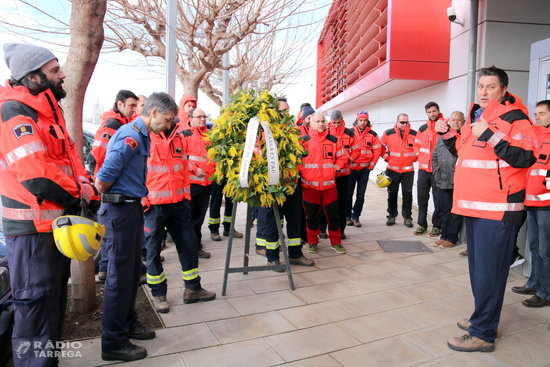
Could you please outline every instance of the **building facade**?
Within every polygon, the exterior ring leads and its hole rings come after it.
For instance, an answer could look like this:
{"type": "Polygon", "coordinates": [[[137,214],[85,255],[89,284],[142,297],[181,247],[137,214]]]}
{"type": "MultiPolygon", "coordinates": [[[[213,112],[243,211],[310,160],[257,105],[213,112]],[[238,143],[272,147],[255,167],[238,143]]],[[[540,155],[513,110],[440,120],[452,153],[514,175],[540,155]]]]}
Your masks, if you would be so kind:
{"type": "MultiPolygon", "coordinates": [[[[515,1],[508,0],[334,0],[318,42],[316,98],[317,109],[328,114],[333,109],[340,109],[348,126],[352,125],[357,111],[368,110],[373,129],[380,134],[393,126],[399,113],[408,113],[413,129],[417,129],[427,120],[423,106],[429,101],[437,102],[446,118],[455,110],[467,113],[472,98],[476,99],[475,89],[476,75],[470,83],[468,77],[470,51],[475,50],[477,54],[475,70],[494,65],[507,71],[510,78],[509,90],[521,98],[528,107],[532,119],[536,101],[550,97],[550,0],[515,1]],[[447,7],[453,7],[458,22],[451,23],[447,11],[447,7]],[[477,43],[470,43],[472,24],[477,26],[477,43]],[[477,4],[477,22],[470,8],[477,4]],[[472,97],[468,94],[469,89],[474,91],[472,97]]],[[[375,170],[385,170],[385,162],[380,160],[375,170]]],[[[519,239],[520,245],[525,242],[524,230],[519,239]]],[[[523,272],[529,274],[528,266],[523,272]]],[[[416,203],[416,193],[412,194],[416,203]]],[[[434,208],[430,202],[430,212],[434,208]]]]}

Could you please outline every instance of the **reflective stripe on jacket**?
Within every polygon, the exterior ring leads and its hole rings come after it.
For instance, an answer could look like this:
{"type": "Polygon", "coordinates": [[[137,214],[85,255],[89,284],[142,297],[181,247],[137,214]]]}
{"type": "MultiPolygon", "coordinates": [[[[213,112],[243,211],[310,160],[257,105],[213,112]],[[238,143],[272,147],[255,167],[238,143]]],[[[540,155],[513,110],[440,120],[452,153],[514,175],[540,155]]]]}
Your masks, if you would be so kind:
{"type": "Polygon", "coordinates": [[[208,142],[204,140],[205,134],[208,128],[190,127],[189,130],[193,133],[186,137],[187,141],[189,168],[189,178],[191,184],[198,184],[203,186],[207,186],[213,183],[209,179],[215,171],[215,163],[210,161],[207,157],[207,151],[209,144],[208,142]],[[205,173],[205,177],[197,177],[197,168],[201,168],[205,173]]]}
{"type": "Polygon", "coordinates": [[[150,155],[147,162],[148,170],[146,184],[148,190],[147,199],[151,205],[156,205],[177,203],[185,199],[190,200],[190,190],[188,160],[187,155],[188,149],[187,145],[188,141],[185,137],[191,135],[190,130],[184,130],[182,123],[178,122],[173,128],[167,137],[163,131],[158,134],[150,134],[151,138],[150,155]]]}
{"type": "Polygon", "coordinates": [[[299,167],[302,179],[302,186],[320,190],[324,190],[335,186],[336,171],[340,169],[344,166],[348,156],[343,147],[342,142],[328,132],[328,130],[321,132],[310,130],[310,133],[303,138],[302,143],[308,155],[303,158],[303,164],[299,167]]]}
{"type": "Polygon", "coordinates": [[[354,139],[352,145],[352,151],[357,151],[356,156],[352,156],[351,169],[354,170],[360,170],[366,168],[373,169],[382,153],[382,146],[379,138],[376,132],[372,130],[369,124],[362,132],[357,125],[354,128],[354,139]]]}
{"type": "Polygon", "coordinates": [[[452,151],[456,148],[458,156],[454,180],[453,213],[460,215],[486,219],[511,221],[519,225],[523,221],[525,192],[528,168],[534,163],[537,141],[533,126],[527,115],[527,109],[518,97],[507,93],[501,103],[492,100],[481,114],[490,126],[478,137],[473,135],[471,129],[472,119],[479,105],[472,105],[467,123],[462,128],[458,139],[455,132],[450,131],[442,136],[448,148],[452,151]]]}
{"type": "MultiPolygon", "coordinates": [[[[428,121],[420,127],[416,136],[415,143],[415,154],[417,155],[418,159],[419,168],[428,172],[432,172],[432,153],[439,135],[435,131],[435,123],[438,121],[428,121]]],[[[439,114],[439,119],[443,119],[443,115],[439,114]]]]}
{"type": "MultiPolygon", "coordinates": [[[[332,126],[328,129],[330,134],[334,136],[340,140],[345,151],[347,155],[347,159],[345,161],[345,165],[341,169],[337,171],[336,175],[337,177],[349,175],[351,173],[350,166],[350,159],[352,156],[352,146],[354,135],[353,129],[347,128],[342,124],[337,127],[332,126]]],[[[359,149],[355,149],[353,155],[359,156],[359,149]]]]}
{"type": "Polygon", "coordinates": [[[411,129],[409,124],[406,125],[402,133],[397,124],[392,128],[385,131],[381,139],[381,142],[384,148],[383,158],[388,164],[387,168],[399,173],[414,171],[413,161],[415,161],[414,146],[417,133],[416,131],[411,129]]]}
{"type": "Polygon", "coordinates": [[[3,230],[5,235],[11,236],[52,231],[52,221],[63,213],[65,209],[78,207],[80,200],[79,195],[80,188],[79,181],[87,181],[86,174],[76,151],[75,145],[68,133],[62,112],[50,89],[33,96],[25,86],[12,86],[8,81],[5,86],[0,88],[0,192],[3,204],[3,230]]]}
{"type": "Polygon", "coordinates": [[[533,209],[545,207],[550,207],[550,191],[546,187],[546,177],[550,176],[549,172],[550,168],[550,128],[542,126],[536,126],[534,127],[538,140],[537,162],[529,169],[527,177],[525,205],[529,209],[533,209]]]}

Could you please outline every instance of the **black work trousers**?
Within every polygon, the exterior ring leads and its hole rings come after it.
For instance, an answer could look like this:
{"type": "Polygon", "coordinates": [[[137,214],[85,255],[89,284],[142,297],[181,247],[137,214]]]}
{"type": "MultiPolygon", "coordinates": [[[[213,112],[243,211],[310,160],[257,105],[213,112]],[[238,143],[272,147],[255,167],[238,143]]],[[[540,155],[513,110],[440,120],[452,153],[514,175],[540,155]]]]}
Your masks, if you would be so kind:
{"type": "Polygon", "coordinates": [[[189,200],[184,200],[176,203],[157,205],[151,205],[150,210],[144,215],[145,229],[145,245],[147,249],[147,281],[154,297],[165,296],[167,292],[167,281],[163,266],[160,257],[161,248],[166,228],[174,242],[177,251],[182,273],[185,288],[196,290],[201,288],[200,279],[198,272],[198,253],[199,243],[192,225],[191,214],[191,206],[189,200]]]}
{"type": "MultiPolygon", "coordinates": [[[[350,175],[336,177],[336,183],[338,208],[339,222],[341,232],[343,233],[346,227],[347,218],[346,218],[351,209],[350,207],[349,207],[351,203],[348,199],[349,191],[350,187],[350,175]]],[[[319,217],[319,224],[321,232],[326,232],[327,224],[325,213],[321,209],[319,217]]]]}
{"type": "Polygon", "coordinates": [[[205,186],[197,184],[192,184],[190,185],[192,201],[191,202],[191,211],[192,215],[191,216],[196,236],[199,242],[199,248],[202,249],[202,244],[201,242],[202,238],[201,229],[209,206],[209,202],[212,188],[212,184],[205,186]]]}
{"type": "Polygon", "coordinates": [[[427,218],[428,204],[430,197],[430,191],[432,192],[434,204],[434,211],[432,217],[432,225],[436,228],[441,228],[440,219],[441,215],[439,199],[435,181],[432,173],[421,169],[418,172],[417,188],[418,212],[419,210],[417,224],[425,228],[428,228],[427,218]]]}
{"type": "Polygon", "coordinates": [[[222,191],[225,186],[225,180],[221,185],[216,182],[212,183],[212,189],[210,201],[209,213],[208,228],[213,235],[214,233],[219,234],[220,223],[223,223],[223,231],[229,233],[231,224],[232,218],[233,203],[231,199],[226,196],[225,199],[224,216],[222,221],[220,214],[222,201],[224,196],[222,191]]]}
{"type": "Polygon", "coordinates": [[[399,187],[401,184],[402,199],[402,215],[404,219],[412,219],[412,191],[414,179],[414,171],[398,173],[398,172],[387,169],[385,174],[391,179],[391,183],[388,187],[388,217],[392,217],[394,218],[398,216],[398,197],[399,187]]]}

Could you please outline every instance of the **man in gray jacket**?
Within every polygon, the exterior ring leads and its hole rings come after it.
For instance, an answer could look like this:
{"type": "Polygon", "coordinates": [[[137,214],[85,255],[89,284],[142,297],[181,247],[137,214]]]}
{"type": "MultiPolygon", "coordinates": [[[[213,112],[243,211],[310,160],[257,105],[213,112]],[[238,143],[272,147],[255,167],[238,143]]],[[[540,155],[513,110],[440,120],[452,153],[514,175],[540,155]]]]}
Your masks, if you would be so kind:
{"type": "MultiPolygon", "coordinates": [[[[453,181],[455,168],[457,157],[452,155],[446,147],[442,139],[438,139],[432,154],[432,164],[433,174],[436,184],[439,196],[439,202],[441,214],[441,234],[440,239],[435,242],[434,246],[442,248],[449,248],[454,246],[458,243],[459,235],[462,225],[462,216],[451,213],[453,201],[453,181]]],[[[465,123],[465,118],[463,113],[459,111],[455,111],[451,115],[449,119],[450,128],[458,132],[465,123]]]]}

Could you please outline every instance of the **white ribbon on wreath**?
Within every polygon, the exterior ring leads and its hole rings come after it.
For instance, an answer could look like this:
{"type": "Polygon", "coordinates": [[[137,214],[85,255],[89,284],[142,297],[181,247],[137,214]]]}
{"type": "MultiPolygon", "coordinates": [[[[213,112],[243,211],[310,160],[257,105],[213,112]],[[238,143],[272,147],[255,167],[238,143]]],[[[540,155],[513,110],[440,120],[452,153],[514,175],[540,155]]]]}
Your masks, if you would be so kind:
{"type": "Polygon", "coordinates": [[[265,133],[268,173],[268,185],[278,185],[280,176],[279,169],[279,160],[277,147],[277,143],[273,136],[270,128],[268,122],[260,122],[256,116],[250,119],[248,124],[246,137],[240,169],[240,187],[249,187],[248,180],[249,169],[256,143],[257,132],[260,124],[261,125],[265,133]]]}

